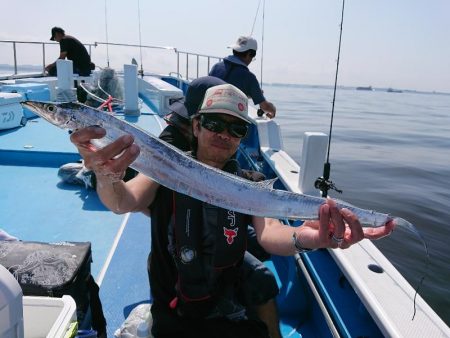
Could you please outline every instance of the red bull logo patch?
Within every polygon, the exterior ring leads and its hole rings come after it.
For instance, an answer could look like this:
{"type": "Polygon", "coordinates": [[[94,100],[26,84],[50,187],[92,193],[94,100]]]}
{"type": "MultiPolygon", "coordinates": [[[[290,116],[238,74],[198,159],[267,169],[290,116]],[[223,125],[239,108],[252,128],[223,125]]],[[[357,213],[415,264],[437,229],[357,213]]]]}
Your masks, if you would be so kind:
{"type": "Polygon", "coordinates": [[[235,236],[236,238],[237,236],[238,228],[234,229],[230,229],[223,227],[224,232],[224,236],[226,237],[227,242],[229,245],[233,244],[235,236]]]}

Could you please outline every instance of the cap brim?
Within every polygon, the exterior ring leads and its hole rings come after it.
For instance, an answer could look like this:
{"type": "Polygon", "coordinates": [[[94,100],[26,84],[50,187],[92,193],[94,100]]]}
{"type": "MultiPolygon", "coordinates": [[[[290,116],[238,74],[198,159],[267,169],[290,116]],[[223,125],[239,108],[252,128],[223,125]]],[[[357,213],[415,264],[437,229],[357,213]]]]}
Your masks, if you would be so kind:
{"type": "Polygon", "coordinates": [[[244,52],[250,49],[250,48],[239,46],[241,45],[232,45],[230,46],[227,47],[232,49],[238,52],[244,52]]]}
{"type": "Polygon", "coordinates": [[[206,109],[202,110],[199,110],[198,114],[216,113],[217,114],[225,114],[233,116],[238,118],[248,123],[252,123],[252,122],[247,116],[247,118],[233,111],[226,109],[214,109],[208,110],[210,109],[206,109]]]}
{"type": "Polygon", "coordinates": [[[184,100],[178,100],[173,103],[168,107],[170,111],[174,112],[184,118],[189,119],[189,115],[186,107],[184,103],[184,100]]]}

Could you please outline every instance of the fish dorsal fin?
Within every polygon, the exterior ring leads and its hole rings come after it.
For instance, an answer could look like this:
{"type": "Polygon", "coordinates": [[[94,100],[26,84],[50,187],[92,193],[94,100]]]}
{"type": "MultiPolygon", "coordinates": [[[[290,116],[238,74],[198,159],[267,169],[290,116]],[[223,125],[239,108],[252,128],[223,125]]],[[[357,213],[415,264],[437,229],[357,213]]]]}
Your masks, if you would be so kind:
{"type": "Polygon", "coordinates": [[[272,178],[274,179],[270,179],[257,182],[257,184],[263,187],[263,188],[274,189],[273,187],[276,181],[278,181],[278,178],[272,178]]]}

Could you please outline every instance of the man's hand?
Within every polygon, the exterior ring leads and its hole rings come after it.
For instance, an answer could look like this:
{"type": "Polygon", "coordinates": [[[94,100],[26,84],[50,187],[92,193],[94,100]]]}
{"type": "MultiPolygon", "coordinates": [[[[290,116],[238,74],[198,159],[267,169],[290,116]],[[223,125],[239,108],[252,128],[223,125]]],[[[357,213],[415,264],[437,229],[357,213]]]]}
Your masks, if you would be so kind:
{"type": "Polygon", "coordinates": [[[388,236],[393,230],[395,226],[394,221],[389,221],[383,226],[375,228],[363,228],[357,216],[349,210],[344,208],[339,211],[334,200],[328,199],[326,203],[321,206],[319,212],[319,221],[306,221],[303,226],[299,228],[298,235],[304,246],[308,248],[338,248],[345,249],[365,238],[373,240],[388,236]]]}
{"type": "Polygon", "coordinates": [[[84,165],[89,169],[93,170],[96,175],[99,179],[107,179],[113,183],[123,179],[125,171],[128,167],[139,155],[139,148],[134,142],[132,135],[126,135],[122,136],[113,142],[101,149],[97,149],[91,142],[92,139],[99,139],[105,136],[106,132],[103,128],[92,126],[73,132],[70,137],[71,141],[77,148],[84,161],[84,165]]]}
{"type": "Polygon", "coordinates": [[[267,117],[271,118],[271,119],[275,117],[276,113],[276,109],[274,105],[270,102],[266,101],[264,101],[259,104],[259,105],[262,110],[266,113],[267,117]]]}

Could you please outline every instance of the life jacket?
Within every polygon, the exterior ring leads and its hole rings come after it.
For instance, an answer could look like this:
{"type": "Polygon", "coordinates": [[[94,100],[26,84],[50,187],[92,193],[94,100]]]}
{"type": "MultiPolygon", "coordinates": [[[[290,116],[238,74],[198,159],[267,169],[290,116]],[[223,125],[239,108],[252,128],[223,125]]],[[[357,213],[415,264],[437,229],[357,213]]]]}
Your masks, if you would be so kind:
{"type": "MultiPolygon", "coordinates": [[[[225,290],[237,282],[239,275],[239,269],[247,246],[247,227],[251,218],[247,215],[214,206],[173,191],[173,211],[172,220],[169,226],[169,241],[173,257],[177,267],[178,275],[176,288],[177,296],[170,304],[170,308],[177,308],[179,314],[197,317],[206,317],[212,310],[217,300],[224,295],[225,290]]],[[[232,158],[222,170],[244,177],[248,177],[240,168],[237,161],[232,158]]]]}

